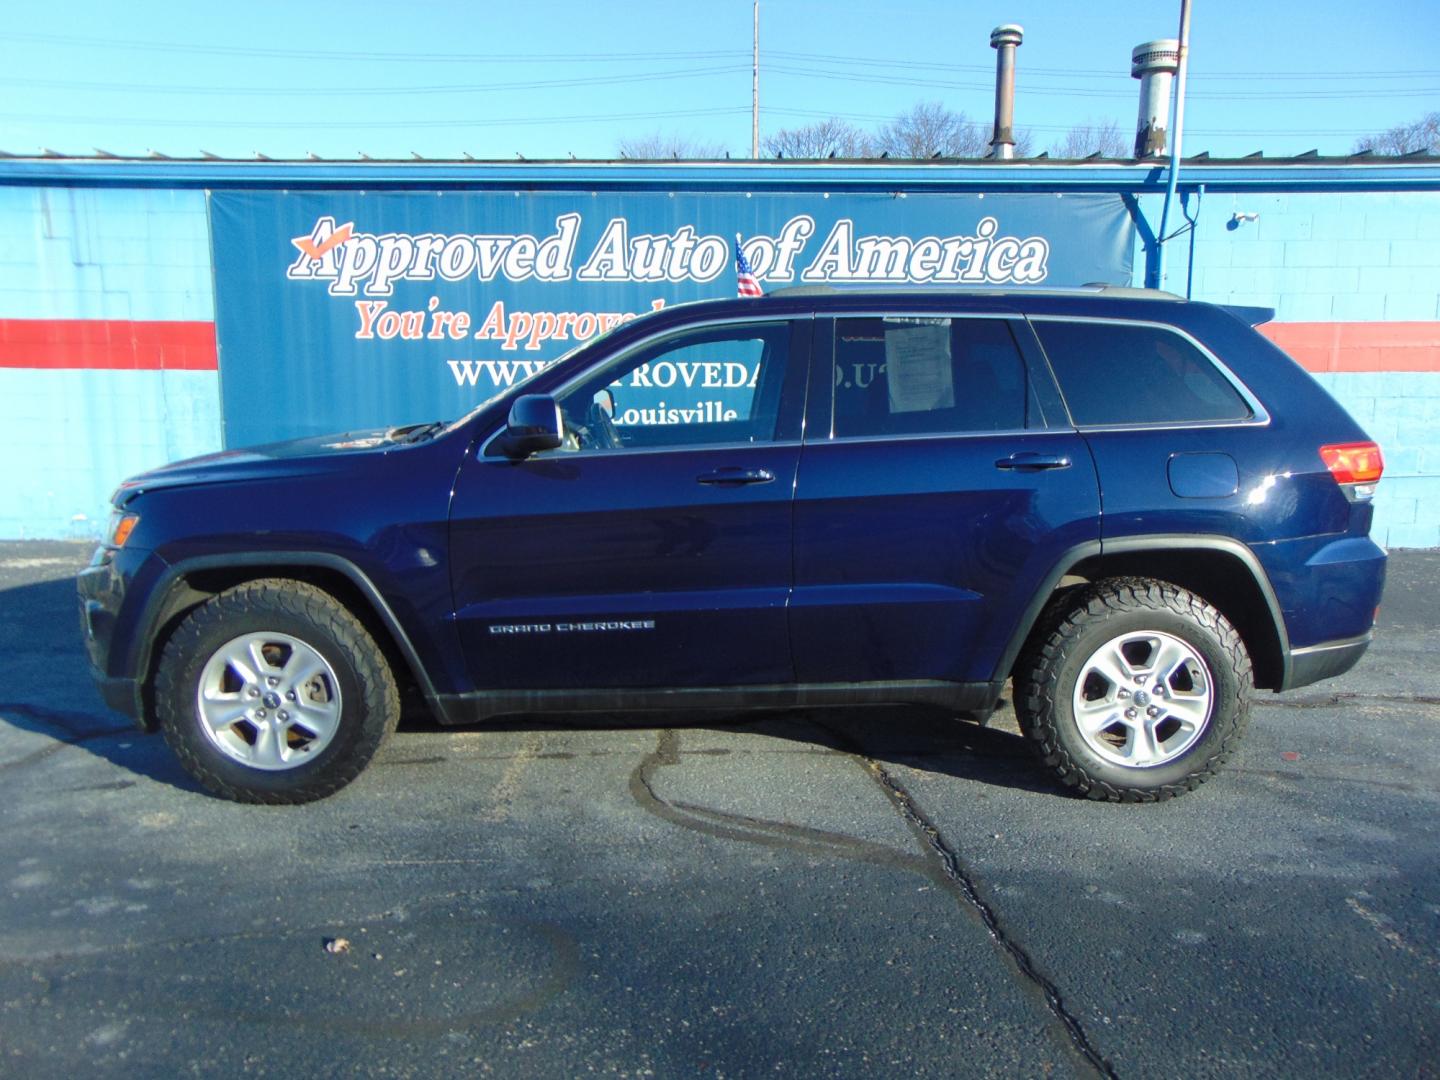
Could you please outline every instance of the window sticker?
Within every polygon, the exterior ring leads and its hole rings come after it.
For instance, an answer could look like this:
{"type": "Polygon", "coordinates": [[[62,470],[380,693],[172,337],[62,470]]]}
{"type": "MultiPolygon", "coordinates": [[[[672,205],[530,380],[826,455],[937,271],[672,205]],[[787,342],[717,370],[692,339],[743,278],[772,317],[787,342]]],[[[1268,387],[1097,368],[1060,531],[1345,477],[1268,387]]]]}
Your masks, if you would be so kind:
{"type": "Polygon", "coordinates": [[[894,414],[952,408],[955,403],[949,320],[917,321],[900,326],[886,325],[885,348],[890,412],[894,414]]]}

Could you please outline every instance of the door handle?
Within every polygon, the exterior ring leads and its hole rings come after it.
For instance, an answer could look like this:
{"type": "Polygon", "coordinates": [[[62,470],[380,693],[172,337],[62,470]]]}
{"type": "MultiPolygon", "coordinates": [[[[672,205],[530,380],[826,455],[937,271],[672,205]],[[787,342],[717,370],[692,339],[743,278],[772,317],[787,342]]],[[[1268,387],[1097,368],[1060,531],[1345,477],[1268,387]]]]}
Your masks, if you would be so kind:
{"type": "Polygon", "coordinates": [[[701,484],[717,486],[737,486],[772,482],[776,478],[771,471],[761,468],[724,467],[700,475],[696,480],[701,484]]]}
{"type": "Polygon", "coordinates": [[[1017,452],[1006,458],[999,459],[995,463],[996,469],[1009,470],[1033,471],[1068,468],[1072,463],[1070,457],[1065,455],[1051,455],[1032,452],[1017,452]]]}

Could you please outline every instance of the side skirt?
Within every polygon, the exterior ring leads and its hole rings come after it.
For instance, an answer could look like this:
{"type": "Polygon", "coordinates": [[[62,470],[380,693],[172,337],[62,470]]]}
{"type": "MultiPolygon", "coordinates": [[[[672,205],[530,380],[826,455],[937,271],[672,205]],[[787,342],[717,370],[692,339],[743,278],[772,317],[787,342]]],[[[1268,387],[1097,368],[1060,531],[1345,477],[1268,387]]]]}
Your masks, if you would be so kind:
{"type": "Polygon", "coordinates": [[[927,680],[882,682],[797,684],[727,687],[639,688],[563,690],[510,690],[439,696],[443,724],[477,723],[504,715],[536,713],[568,713],[635,711],[683,711],[689,709],[769,709],[884,704],[906,704],[936,706],[960,712],[983,712],[993,707],[1003,687],[992,683],[961,683],[927,680]]]}

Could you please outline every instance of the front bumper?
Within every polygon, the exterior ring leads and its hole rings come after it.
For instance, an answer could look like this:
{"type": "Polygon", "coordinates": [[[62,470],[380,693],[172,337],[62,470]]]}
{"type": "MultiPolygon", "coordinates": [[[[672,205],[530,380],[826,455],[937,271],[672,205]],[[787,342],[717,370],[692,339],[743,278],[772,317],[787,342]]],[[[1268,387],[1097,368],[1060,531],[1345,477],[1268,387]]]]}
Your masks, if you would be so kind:
{"type": "Polygon", "coordinates": [[[138,680],[128,667],[125,647],[128,637],[122,629],[121,616],[135,567],[149,554],[141,551],[125,552],[101,546],[90,565],[77,576],[76,583],[80,629],[88,657],[91,675],[108,707],[140,723],[143,715],[138,680]]]}
{"type": "Polygon", "coordinates": [[[108,708],[128,717],[143,727],[138,685],[134,679],[126,678],[114,678],[103,675],[92,667],[91,674],[100,693],[108,708]]]}

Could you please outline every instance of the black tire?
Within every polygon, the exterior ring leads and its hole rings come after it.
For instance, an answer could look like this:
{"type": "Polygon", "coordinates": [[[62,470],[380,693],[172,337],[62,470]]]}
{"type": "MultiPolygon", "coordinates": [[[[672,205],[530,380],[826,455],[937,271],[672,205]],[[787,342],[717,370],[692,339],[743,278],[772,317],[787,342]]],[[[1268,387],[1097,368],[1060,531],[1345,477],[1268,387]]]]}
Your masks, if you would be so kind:
{"type": "Polygon", "coordinates": [[[1166,582],[1140,578],[1116,578],[1089,585],[1066,595],[1048,611],[1014,673],[1016,708],[1021,728],[1039,758],[1064,784],[1092,799],[1120,802],[1159,801],[1190,791],[1214,775],[1239,739],[1248,721],[1253,675],[1249,654],[1238,632],[1214,606],[1192,592],[1166,582]],[[1095,669],[1109,649],[1139,648],[1143,668],[1145,634],[1154,634],[1153,642],[1177,641],[1192,654],[1189,669],[1175,668],[1180,689],[1196,697],[1208,694],[1206,719],[1183,726],[1166,716],[1164,693],[1174,707],[1175,683],[1166,682],[1157,700],[1143,694],[1144,684],[1118,691],[1126,700],[1107,706],[1112,683],[1095,669]],[[1140,711],[1140,719],[1119,722],[1086,738],[1076,716],[1077,683],[1083,673],[1086,677],[1078,698],[1095,697],[1096,716],[1118,707],[1125,717],[1140,711]],[[1144,707],[1124,709],[1143,696],[1145,706],[1157,708],[1161,719],[1149,722],[1155,737],[1147,743],[1133,729],[1145,724],[1144,707]],[[1130,738],[1159,761],[1154,764],[1124,764],[1115,759],[1134,747],[1130,738]],[[1167,752],[1160,741],[1168,723],[1174,750],[1167,752]]]}
{"type": "MultiPolygon", "coordinates": [[[[384,653],[360,621],[337,599],[316,586],[286,579],[260,579],[223,591],[187,614],[166,642],[155,674],[154,703],[165,739],[187,770],[212,793],[239,802],[279,804],[304,803],[329,796],[356,778],[398,722],[400,710],[396,681],[384,653]],[[224,651],[238,641],[269,636],[308,650],[303,657],[318,656],[328,667],[304,684],[332,714],[327,734],[318,737],[298,719],[273,737],[296,762],[257,767],[237,758],[245,753],[244,737],[253,737],[262,721],[243,718],[214,736],[202,715],[201,681],[212,662],[223,668],[224,651]]],[[[276,694],[276,709],[285,709],[286,701],[276,694]]],[[[288,662],[283,645],[275,656],[288,662]]],[[[281,692],[290,687],[277,678],[281,692]]]]}

